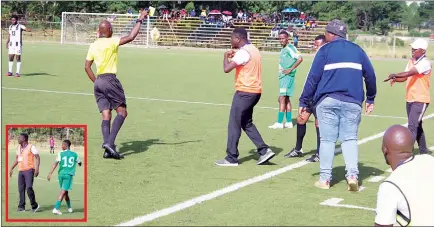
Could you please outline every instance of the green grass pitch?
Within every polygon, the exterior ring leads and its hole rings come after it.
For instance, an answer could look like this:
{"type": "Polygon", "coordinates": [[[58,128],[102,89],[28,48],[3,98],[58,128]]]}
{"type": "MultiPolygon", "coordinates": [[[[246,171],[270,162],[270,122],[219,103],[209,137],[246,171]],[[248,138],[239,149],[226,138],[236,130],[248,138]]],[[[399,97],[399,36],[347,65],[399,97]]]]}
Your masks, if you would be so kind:
{"type": "MultiPolygon", "coordinates": [[[[21,78],[7,78],[2,75],[2,127],[8,124],[88,124],[88,222],[84,225],[115,225],[217,190],[233,184],[300,161],[305,159],[286,159],[282,156],[295,146],[296,129],[272,130],[267,127],[277,119],[277,116],[278,76],[278,53],[264,53],[262,74],[264,93],[254,113],[254,122],[265,140],[277,154],[270,165],[257,166],[255,162],[254,146],[243,133],[239,146],[241,165],[235,168],[220,168],[214,165],[214,161],[225,156],[225,152],[229,107],[234,91],[234,73],[224,74],[222,69],[223,51],[120,48],[119,55],[118,76],[126,92],[129,114],[117,138],[118,149],[126,155],[124,160],[102,160],[100,117],[93,95],[93,85],[84,71],[84,63],[88,46],[45,44],[26,44],[23,49],[21,78]]],[[[344,176],[344,164],[342,155],[337,155],[334,162],[334,186],[328,191],[315,188],[313,184],[318,179],[319,163],[313,163],[169,215],[141,224],[162,226],[173,225],[269,225],[373,225],[375,212],[371,211],[323,206],[321,202],[331,198],[343,198],[342,203],[374,208],[379,184],[367,181],[372,176],[388,176],[387,167],[380,149],[382,139],[376,139],[359,146],[360,180],[365,189],[357,193],[347,192],[344,176]]],[[[405,88],[403,84],[390,85],[381,81],[390,73],[402,71],[406,64],[405,60],[373,60],[378,82],[378,93],[374,114],[387,117],[363,116],[359,132],[359,140],[383,131],[392,124],[404,124],[406,115],[404,98],[405,88]]],[[[53,207],[57,193],[56,182],[40,181],[35,182],[41,206],[53,207]]],[[[298,99],[313,57],[306,56],[297,73],[295,96],[292,100],[294,108],[298,106],[298,99]]],[[[303,149],[306,153],[316,148],[314,123],[309,121],[303,149]]],[[[428,145],[434,146],[434,119],[427,119],[424,124],[428,145]]],[[[7,52],[3,49],[2,74],[7,72],[7,52]]],[[[45,162],[40,175],[45,177],[52,162],[45,162]]],[[[31,216],[44,217],[51,214],[42,212],[31,216]]],[[[434,113],[430,106],[425,116],[434,113]]],[[[52,225],[70,225],[67,223],[53,223],[52,225]]],[[[10,194],[12,203],[17,194],[10,194]]],[[[7,223],[11,225],[23,225],[20,223],[7,223]]]]}
{"type": "MultiPolygon", "coordinates": [[[[52,165],[56,160],[58,149],[57,149],[55,154],[50,154],[48,147],[41,148],[38,143],[35,145],[40,153],[41,163],[39,176],[34,181],[34,188],[37,202],[40,204],[40,209],[36,215],[29,212],[30,204],[26,193],[26,212],[22,213],[16,212],[19,197],[17,180],[18,174],[18,167],[15,168],[12,178],[9,178],[9,219],[24,219],[28,218],[47,219],[84,219],[84,168],[77,165],[76,170],[76,174],[73,179],[72,189],[69,193],[71,200],[71,204],[73,209],[73,213],[68,213],[65,201],[63,201],[60,210],[63,214],[58,216],[53,215],[52,211],[60,191],[57,172],[59,167],[53,172],[51,180],[49,182],[47,179],[48,174],[51,169],[52,165]]],[[[16,153],[15,150],[16,146],[9,145],[8,162],[10,166],[14,162],[16,153]]],[[[72,146],[71,149],[78,153],[79,157],[83,160],[83,148],[76,149],[72,146]]]]}

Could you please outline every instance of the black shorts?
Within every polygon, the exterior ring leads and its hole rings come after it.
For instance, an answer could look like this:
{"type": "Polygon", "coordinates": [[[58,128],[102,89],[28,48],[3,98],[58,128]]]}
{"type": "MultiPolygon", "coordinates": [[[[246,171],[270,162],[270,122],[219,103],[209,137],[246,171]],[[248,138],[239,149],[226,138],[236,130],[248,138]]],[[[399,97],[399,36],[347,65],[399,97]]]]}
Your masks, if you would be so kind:
{"type": "Polygon", "coordinates": [[[309,103],[307,107],[306,106],[306,111],[311,114],[313,114],[315,118],[317,118],[316,113],[316,106],[313,105],[313,103],[309,103]]]}
{"type": "Polygon", "coordinates": [[[97,78],[94,84],[94,94],[99,111],[101,112],[104,110],[112,110],[117,108],[122,105],[126,105],[126,100],[123,88],[119,80],[117,79],[115,74],[100,74],[97,78]]]}
{"type": "Polygon", "coordinates": [[[50,146],[50,149],[54,149],[54,146],[50,146]]]}

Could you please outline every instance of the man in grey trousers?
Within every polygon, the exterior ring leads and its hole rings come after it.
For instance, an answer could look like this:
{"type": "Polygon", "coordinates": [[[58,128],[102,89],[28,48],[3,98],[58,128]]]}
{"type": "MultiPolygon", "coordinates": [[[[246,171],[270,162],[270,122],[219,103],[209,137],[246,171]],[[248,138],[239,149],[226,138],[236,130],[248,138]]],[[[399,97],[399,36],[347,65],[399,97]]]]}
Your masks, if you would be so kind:
{"type": "Polygon", "coordinates": [[[391,86],[396,82],[406,82],[406,109],[408,117],[408,127],[418,144],[420,154],[426,154],[428,150],[424,132],[422,125],[422,119],[431,101],[430,94],[430,80],[432,68],[430,60],[427,59],[426,54],[428,47],[428,42],[422,39],[416,39],[411,45],[412,58],[408,62],[404,72],[389,75],[389,77],[384,81],[390,81],[391,86]]]}

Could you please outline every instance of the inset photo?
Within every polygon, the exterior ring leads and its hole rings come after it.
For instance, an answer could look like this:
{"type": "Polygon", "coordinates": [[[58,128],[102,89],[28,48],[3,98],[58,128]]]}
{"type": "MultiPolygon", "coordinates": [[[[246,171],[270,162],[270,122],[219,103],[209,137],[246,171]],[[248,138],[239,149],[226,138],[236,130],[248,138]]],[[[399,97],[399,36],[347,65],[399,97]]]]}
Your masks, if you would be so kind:
{"type": "Polygon", "coordinates": [[[5,161],[6,193],[6,222],[87,222],[87,125],[6,125],[6,157],[5,161]]]}

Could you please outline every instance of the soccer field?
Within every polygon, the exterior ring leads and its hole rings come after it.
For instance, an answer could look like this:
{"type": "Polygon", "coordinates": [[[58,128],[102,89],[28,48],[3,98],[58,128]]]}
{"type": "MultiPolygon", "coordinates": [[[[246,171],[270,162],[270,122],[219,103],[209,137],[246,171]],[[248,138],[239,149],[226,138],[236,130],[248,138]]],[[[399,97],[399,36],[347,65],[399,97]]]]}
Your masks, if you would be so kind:
{"type": "MultiPolygon", "coordinates": [[[[9,219],[25,219],[29,218],[46,219],[84,219],[84,171],[83,167],[77,167],[73,182],[72,189],[69,193],[71,199],[71,203],[74,213],[68,213],[65,201],[63,201],[60,210],[64,214],[59,216],[55,216],[51,213],[60,191],[57,172],[59,167],[54,171],[50,182],[46,179],[50,170],[51,172],[52,165],[56,160],[58,149],[56,149],[56,154],[49,154],[49,148],[42,149],[38,144],[34,144],[39,150],[41,161],[39,176],[34,181],[34,189],[37,201],[40,205],[40,209],[37,214],[29,213],[30,203],[26,193],[26,212],[22,213],[16,212],[19,197],[17,180],[18,178],[18,168],[15,168],[12,178],[9,178],[9,219]]],[[[15,150],[16,146],[9,145],[8,162],[10,166],[14,162],[16,154],[15,150]]],[[[77,148],[71,147],[71,149],[78,153],[79,157],[83,158],[83,148],[77,148]]]]}
{"type": "MultiPolygon", "coordinates": [[[[339,203],[375,209],[376,194],[380,182],[370,182],[371,178],[377,176],[387,177],[389,173],[381,151],[381,134],[389,125],[406,123],[406,117],[404,96],[405,88],[403,84],[390,85],[381,81],[390,73],[403,71],[406,60],[373,61],[378,83],[378,93],[373,116],[363,116],[359,132],[359,157],[360,181],[364,189],[355,193],[347,192],[345,177],[343,155],[337,155],[334,162],[334,177],[331,190],[320,190],[313,185],[318,178],[319,163],[303,163],[304,158],[286,159],[282,156],[295,146],[296,129],[270,130],[268,126],[276,121],[278,88],[278,53],[264,53],[262,70],[264,93],[254,113],[254,121],[265,141],[277,154],[269,165],[257,166],[255,148],[244,133],[239,144],[241,166],[231,168],[215,166],[213,162],[224,157],[225,153],[229,109],[234,91],[234,73],[224,74],[222,69],[223,51],[120,48],[119,55],[118,76],[126,93],[129,114],[117,138],[118,149],[126,158],[122,160],[106,160],[102,159],[100,118],[93,94],[93,85],[84,71],[84,63],[88,46],[44,44],[28,44],[23,47],[21,78],[7,78],[2,75],[2,128],[7,124],[88,124],[88,222],[83,225],[111,225],[124,224],[168,226],[221,225],[280,225],[373,225],[375,212],[371,210],[354,209],[321,205],[325,200],[333,198],[344,199],[339,203]],[[248,180],[231,188],[226,187],[248,180]],[[131,222],[127,222],[137,217],[144,217],[131,222]]],[[[312,57],[306,57],[297,72],[295,96],[292,100],[294,108],[298,106],[298,98],[312,61],[312,57]]],[[[424,124],[428,145],[434,147],[434,111],[429,106],[424,124]]],[[[309,156],[316,147],[314,123],[309,121],[303,149],[309,156]]],[[[39,203],[50,207],[54,204],[57,191],[39,203]]],[[[2,51],[2,74],[7,72],[7,51],[2,51]]],[[[66,223],[53,223],[49,225],[70,225],[66,223]]],[[[49,174],[41,170],[41,178],[49,174]]],[[[23,225],[19,223],[7,223],[11,225],[23,225]]],[[[293,115],[294,121],[297,114],[295,109],[293,115]]],[[[45,217],[43,213],[33,215],[45,217]]],[[[41,180],[40,184],[49,184],[41,180]]]]}

